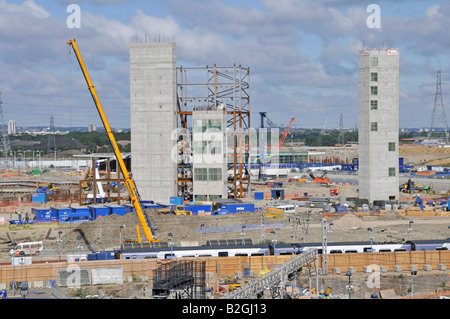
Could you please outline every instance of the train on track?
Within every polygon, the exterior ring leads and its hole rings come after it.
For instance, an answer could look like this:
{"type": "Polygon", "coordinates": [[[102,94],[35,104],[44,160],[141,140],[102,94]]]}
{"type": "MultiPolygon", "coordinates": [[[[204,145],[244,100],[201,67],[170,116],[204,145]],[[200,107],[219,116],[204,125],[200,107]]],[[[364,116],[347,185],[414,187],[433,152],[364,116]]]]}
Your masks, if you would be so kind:
{"type": "MultiPolygon", "coordinates": [[[[169,243],[160,243],[138,244],[132,247],[128,247],[115,251],[114,256],[117,259],[138,259],[153,258],[168,259],[176,257],[216,257],[239,256],[258,256],[281,255],[299,254],[316,248],[321,255],[323,248],[322,243],[304,243],[253,245],[246,240],[240,244],[238,239],[230,244],[220,245],[218,241],[208,241],[204,246],[176,247],[171,247],[169,243]],[[136,247],[137,245],[141,245],[142,248],[136,247]]],[[[450,247],[450,239],[444,240],[432,240],[410,241],[402,243],[386,243],[356,242],[331,242],[327,243],[327,254],[344,253],[381,252],[408,251],[435,250],[448,250],[450,247]]]]}

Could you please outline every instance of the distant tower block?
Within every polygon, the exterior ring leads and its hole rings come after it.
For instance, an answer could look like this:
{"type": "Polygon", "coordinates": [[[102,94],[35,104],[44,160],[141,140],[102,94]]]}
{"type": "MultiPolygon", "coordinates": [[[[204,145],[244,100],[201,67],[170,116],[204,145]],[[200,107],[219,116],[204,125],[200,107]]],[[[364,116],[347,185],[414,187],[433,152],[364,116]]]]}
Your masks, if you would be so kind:
{"type": "Polygon", "coordinates": [[[175,43],[130,43],[130,95],[131,117],[131,168],[133,177],[143,200],[152,200],[159,202],[167,203],[171,196],[177,196],[176,130],[177,126],[176,120],[177,112],[176,47],[175,43]]]}
{"type": "Polygon", "coordinates": [[[376,201],[398,201],[399,191],[399,153],[398,149],[399,115],[399,49],[372,49],[370,50],[361,50],[359,54],[359,184],[359,197],[372,203],[376,201]]]}
{"type": "Polygon", "coordinates": [[[6,127],[5,125],[5,121],[3,113],[3,109],[2,105],[3,103],[1,99],[1,91],[0,93],[0,123],[1,127],[0,132],[0,140],[1,138],[0,145],[0,152],[3,152],[2,156],[6,157],[10,155],[11,150],[11,144],[8,136],[8,132],[6,127]]]}
{"type": "Polygon", "coordinates": [[[339,133],[338,140],[338,144],[341,146],[345,146],[345,134],[343,124],[343,115],[341,112],[340,117],[339,133]]]}

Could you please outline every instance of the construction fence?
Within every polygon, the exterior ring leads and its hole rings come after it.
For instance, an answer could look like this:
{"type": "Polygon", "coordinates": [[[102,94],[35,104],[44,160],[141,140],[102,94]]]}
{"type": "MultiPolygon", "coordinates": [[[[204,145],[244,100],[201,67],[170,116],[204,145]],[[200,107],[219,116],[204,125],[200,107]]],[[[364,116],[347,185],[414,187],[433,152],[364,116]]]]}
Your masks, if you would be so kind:
{"type": "MultiPolygon", "coordinates": [[[[423,269],[423,265],[431,266],[431,270],[437,270],[440,265],[445,265],[447,269],[450,267],[450,251],[446,250],[439,250],[431,251],[424,250],[422,251],[405,251],[383,252],[352,253],[340,254],[327,254],[327,268],[328,272],[332,272],[334,268],[339,268],[345,272],[348,267],[353,267],[357,272],[364,271],[364,267],[371,265],[385,266],[387,271],[394,271],[394,266],[400,266],[404,270],[408,270],[410,265],[416,266],[419,270],[423,269]]],[[[322,260],[323,256],[319,254],[319,265],[322,265],[322,260]]]]}
{"type": "MultiPolygon", "coordinates": [[[[161,265],[171,261],[155,259],[134,259],[122,260],[112,260],[84,261],[71,263],[67,262],[58,262],[38,263],[15,265],[0,265],[0,288],[9,287],[9,283],[15,281],[27,281],[31,287],[50,281],[54,281],[56,285],[62,285],[61,278],[67,278],[74,269],[81,269],[90,276],[96,274],[96,278],[82,281],[87,284],[102,284],[106,279],[99,280],[105,273],[116,277],[112,283],[143,281],[152,281],[154,271],[161,265]],[[116,279],[120,276],[124,279],[116,279]]],[[[363,272],[365,266],[376,265],[386,267],[387,271],[393,271],[395,266],[401,266],[403,271],[407,271],[410,265],[415,265],[419,271],[423,269],[426,264],[429,270],[438,270],[440,265],[445,265],[448,270],[450,266],[450,251],[444,250],[437,251],[408,251],[375,253],[377,252],[336,254],[327,254],[328,273],[332,273],[334,269],[339,268],[345,273],[348,267],[352,267],[358,272],[363,272]]],[[[206,262],[205,269],[207,280],[219,280],[229,277],[238,277],[245,278],[256,277],[260,274],[271,270],[291,259],[293,255],[282,255],[280,256],[252,256],[218,257],[197,258],[193,260],[206,262]]],[[[321,268],[323,256],[319,255],[317,267],[321,268]]]]}

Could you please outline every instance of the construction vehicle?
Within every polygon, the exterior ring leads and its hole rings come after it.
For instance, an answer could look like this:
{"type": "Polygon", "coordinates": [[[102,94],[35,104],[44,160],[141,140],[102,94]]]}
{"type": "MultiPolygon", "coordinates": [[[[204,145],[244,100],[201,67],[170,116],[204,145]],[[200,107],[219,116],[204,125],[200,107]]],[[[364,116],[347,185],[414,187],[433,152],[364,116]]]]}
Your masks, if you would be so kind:
{"type": "MultiPolygon", "coordinates": [[[[154,231],[149,220],[148,216],[142,206],[139,192],[134,181],[129,173],[118,147],[118,146],[100,102],[81,56],[75,38],[66,43],[71,46],[74,52],[86,81],[89,90],[108,137],[117,162],[124,177],[124,183],[126,186],[135,212],[143,230],[146,240],[145,242],[159,242],[160,240],[156,238],[154,231]]],[[[139,226],[136,219],[136,228],[139,244],[142,240],[140,233],[139,226]]]]}
{"type": "Polygon", "coordinates": [[[42,241],[37,241],[39,242],[29,242],[21,243],[17,244],[14,248],[9,251],[9,255],[12,256],[20,256],[23,251],[24,255],[28,256],[32,255],[39,256],[42,251],[44,247],[42,241]]]}
{"type": "Polygon", "coordinates": [[[331,196],[335,196],[339,195],[339,189],[335,188],[337,189],[330,189],[330,194],[331,196]]]}
{"type": "Polygon", "coordinates": [[[88,190],[92,185],[92,184],[89,180],[93,179],[92,169],[89,167],[85,174],[82,183],[81,181],[81,186],[83,190],[88,190]]]}
{"type": "Polygon", "coordinates": [[[401,192],[413,194],[415,192],[426,192],[431,191],[432,187],[432,185],[428,186],[420,185],[422,184],[417,184],[410,179],[408,179],[408,181],[400,186],[400,188],[399,188],[401,192]]]}
{"type": "Polygon", "coordinates": [[[174,206],[166,208],[162,208],[155,210],[160,214],[164,214],[183,215],[192,215],[192,213],[191,211],[187,211],[184,206],[178,205],[174,205],[174,206]]]}
{"type": "Polygon", "coordinates": [[[231,285],[233,284],[237,284],[237,282],[238,282],[236,277],[233,277],[229,275],[226,278],[225,276],[224,283],[225,284],[231,285]]]}
{"type": "Polygon", "coordinates": [[[293,177],[288,179],[289,182],[306,183],[308,180],[309,179],[305,176],[301,176],[303,177],[293,177]]]}
{"type": "Polygon", "coordinates": [[[242,285],[240,284],[232,284],[228,286],[228,291],[231,292],[237,289],[242,287],[242,285]]]}
{"type": "Polygon", "coordinates": [[[26,229],[28,229],[32,227],[30,226],[34,224],[34,219],[20,218],[16,220],[9,220],[10,226],[9,224],[9,229],[12,230],[17,230],[19,227],[20,226],[26,229]]]}
{"type": "Polygon", "coordinates": [[[36,183],[36,193],[45,193],[52,194],[60,187],[56,187],[51,183],[38,183],[40,182],[36,183]]]}
{"type": "Polygon", "coordinates": [[[319,177],[314,175],[315,174],[309,173],[309,174],[312,179],[312,183],[327,184],[329,184],[329,179],[324,176],[326,176],[326,172],[322,172],[324,173],[319,177]]]}
{"type": "Polygon", "coordinates": [[[285,216],[285,214],[283,210],[278,208],[270,207],[269,206],[266,210],[264,217],[269,218],[280,218],[285,216]]]}
{"type": "Polygon", "coordinates": [[[406,193],[413,193],[415,189],[415,183],[409,179],[408,180],[408,181],[400,186],[400,191],[406,193]]]}
{"type": "Polygon", "coordinates": [[[284,143],[291,129],[293,123],[295,119],[296,118],[292,118],[290,122],[282,133],[279,142],[278,149],[280,149],[284,143]]]}
{"type": "MultiPolygon", "coordinates": [[[[264,138],[264,134],[263,130],[260,130],[259,135],[259,162],[260,166],[259,175],[259,180],[266,180],[267,178],[266,169],[266,165],[269,160],[270,156],[266,155],[264,150],[265,146],[264,138]]],[[[286,139],[288,135],[291,130],[293,122],[294,122],[295,118],[292,118],[290,122],[282,133],[279,139],[278,145],[273,145],[274,151],[273,149],[272,153],[278,153],[281,147],[286,139]]],[[[277,128],[277,125],[271,120],[267,117],[266,112],[259,112],[261,120],[261,129],[263,129],[265,120],[267,122],[270,128],[277,128]]]]}

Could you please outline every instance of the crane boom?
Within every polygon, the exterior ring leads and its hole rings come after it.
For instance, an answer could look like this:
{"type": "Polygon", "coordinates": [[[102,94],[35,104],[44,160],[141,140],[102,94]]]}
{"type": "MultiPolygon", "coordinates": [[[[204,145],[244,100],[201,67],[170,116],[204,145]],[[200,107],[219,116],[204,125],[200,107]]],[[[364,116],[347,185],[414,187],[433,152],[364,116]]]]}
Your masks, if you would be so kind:
{"type": "MultiPolygon", "coordinates": [[[[129,174],[126,166],[119,150],[118,146],[108,122],[96,92],[88,74],[87,70],[81,56],[75,38],[67,42],[67,44],[71,45],[76,56],[82,72],[84,76],[98,112],[104,126],[107,135],[109,139],[118,164],[124,176],[124,182],[128,190],[133,207],[135,210],[143,230],[148,243],[158,241],[155,236],[153,229],[141,204],[140,197],[134,181],[129,174]]],[[[141,239],[137,223],[136,226],[138,237],[138,241],[141,242],[141,239]]]]}
{"type": "Polygon", "coordinates": [[[279,147],[280,149],[291,129],[292,125],[293,121],[294,123],[295,118],[292,118],[290,122],[286,128],[283,132],[279,142],[278,148],[279,147]]]}

